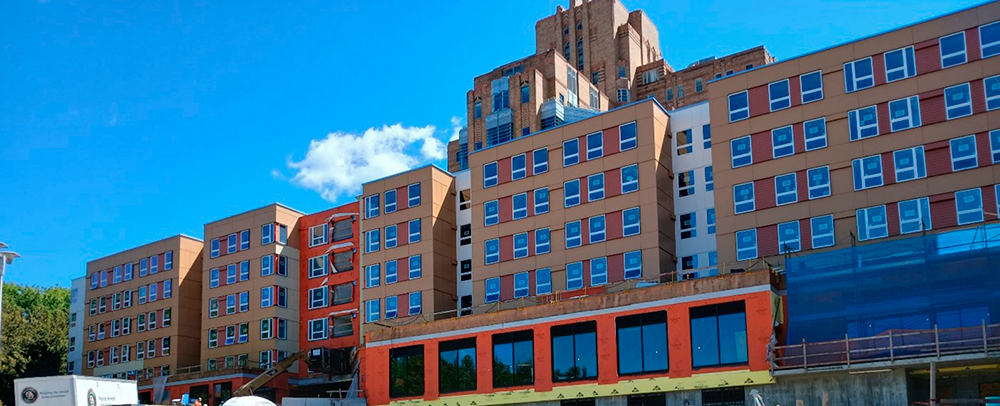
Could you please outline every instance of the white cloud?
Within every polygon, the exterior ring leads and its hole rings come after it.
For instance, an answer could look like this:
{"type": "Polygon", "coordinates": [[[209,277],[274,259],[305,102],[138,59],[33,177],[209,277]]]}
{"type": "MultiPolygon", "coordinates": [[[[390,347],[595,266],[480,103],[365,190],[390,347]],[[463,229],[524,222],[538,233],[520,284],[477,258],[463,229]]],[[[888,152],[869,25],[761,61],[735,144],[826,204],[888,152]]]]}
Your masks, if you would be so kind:
{"type": "Polygon", "coordinates": [[[291,180],[293,184],[319,192],[324,199],[334,203],[339,197],[360,193],[362,183],[411,169],[415,167],[446,158],[445,144],[435,136],[436,126],[410,127],[396,124],[379,128],[370,128],[362,134],[339,132],[329,133],[325,138],[311,141],[305,158],[300,161],[289,160],[288,165],[295,173],[291,180]]]}
{"type": "Polygon", "coordinates": [[[461,129],[464,127],[462,123],[462,119],[456,115],[451,118],[452,131],[452,135],[449,140],[449,142],[453,141],[457,141],[459,138],[461,129]]]}

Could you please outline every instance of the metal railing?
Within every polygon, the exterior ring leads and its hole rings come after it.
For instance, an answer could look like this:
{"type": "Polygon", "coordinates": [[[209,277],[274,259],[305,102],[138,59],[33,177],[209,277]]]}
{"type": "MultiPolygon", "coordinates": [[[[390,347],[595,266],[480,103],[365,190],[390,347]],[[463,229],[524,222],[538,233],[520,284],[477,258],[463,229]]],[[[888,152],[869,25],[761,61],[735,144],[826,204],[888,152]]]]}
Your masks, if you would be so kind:
{"type": "Polygon", "coordinates": [[[891,330],[876,336],[853,338],[846,337],[842,340],[806,343],[775,346],[772,356],[772,370],[808,369],[822,367],[849,367],[853,365],[880,362],[894,362],[902,360],[918,358],[939,358],[943,356],[980,353],[986,355],[1000,350],[1000,324],[988,324],[984,322],[981,326],[944,329],[939,329],[935,324],[934,329],[922,330],[891,330]]]}

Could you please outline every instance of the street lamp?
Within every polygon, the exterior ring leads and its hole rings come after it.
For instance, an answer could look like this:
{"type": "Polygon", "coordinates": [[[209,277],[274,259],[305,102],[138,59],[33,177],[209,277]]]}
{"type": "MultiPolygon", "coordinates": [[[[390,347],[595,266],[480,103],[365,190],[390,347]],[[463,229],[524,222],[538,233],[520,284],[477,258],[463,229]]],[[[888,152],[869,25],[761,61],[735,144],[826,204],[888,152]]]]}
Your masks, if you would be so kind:
{"type": "MultiPolygon", "coordinates": [[[[6,265],[12,264],[13,260],[21,256],[17,253],[6,249],[9,247],[1,241],[0,243],[0,333],[2,333],[2,297],[3,277],[5,273],[6,265]]],[[[0,348],[2,348],[2,339],[0,339],[0,348]]]]}

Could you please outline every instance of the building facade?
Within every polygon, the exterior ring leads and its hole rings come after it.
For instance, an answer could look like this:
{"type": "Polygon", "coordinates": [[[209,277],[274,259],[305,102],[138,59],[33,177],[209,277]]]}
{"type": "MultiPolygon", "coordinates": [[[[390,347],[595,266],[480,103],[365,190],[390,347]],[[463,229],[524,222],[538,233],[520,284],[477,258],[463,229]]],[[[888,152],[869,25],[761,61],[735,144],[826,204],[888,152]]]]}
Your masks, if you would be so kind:
{"type": "Polygon", "coordinates": [[[85,296],[88,281],[86,277],[81,277],[72,280],[71,285],[70,297],[67,362],[67,374],[74,375],[82,375],[84,354],[83,350],[84,342],[86,338],[84,322],[87,309],[87,303],[85,296]]]}
{"type": "Polygon", "coordinates": [[[193,364],[198,356],[198,323],[194,322],[201,303],[201,241],[184,235],[178,235],[95,260],[87,263],[88,281],[84,296],[87,312],[84,322],[87,337],[83,347],[83,374],[88,375],[135,379],[148,379],[158,376],[168,376],[178,367],[193,364]]]}

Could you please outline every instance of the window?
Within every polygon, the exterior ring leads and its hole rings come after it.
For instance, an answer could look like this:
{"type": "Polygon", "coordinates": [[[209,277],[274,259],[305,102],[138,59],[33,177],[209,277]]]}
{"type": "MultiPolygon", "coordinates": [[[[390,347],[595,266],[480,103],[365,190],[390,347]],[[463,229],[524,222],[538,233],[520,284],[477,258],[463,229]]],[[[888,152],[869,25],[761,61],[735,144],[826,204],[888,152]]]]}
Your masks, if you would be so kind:
{"type": "Polygon", "coordinates": [[[669,88],[667,89],[666,90],[666,100],[669,101],[673,100],[674,97],[673,90],[674,92],[673,88],[669,88]]]}
{"type": "Polygon", "coordinates": [[[729,122],[736,122],[745,119],[749,117],[748,91],[743,91],[741,92],[728,95],[728,100],[729,122]]]}
{"type": "Polygon", "coordinates": [[[581,229],[581,222],[578,220],[574,221],[565,223],[565,246],[567,249],[570,248],[578,247],[582,244],[581,229]]]}
{"type": "Polygon", "coordinates": [[[498,166],[497,162],[492,162],[484,165],[483,167],[484,175],[484,188],[489,188],[498,185],[498,166]]]}
{"type": "Polygon", "coordinates": [[[512,196],[512,219],[515,220],[526,218],[528,213],[527,204],[527,193],[523,193],[512,196]]]}
{"type": "Polygon", "coordinates": [[[314,226],[309,228],[310,240],[309,246],[312,247],[320,245],[326,244],[327,240],[327,228],[325,224],[314,226]]]}
{"type": "Polygon", "coordinates": [[[589,218],[589,243],[593,243],[605,241],[606,237],[606,226],[605,215],[600,215],[589,218]]]}
{"type": "Polygon", "coordinates": [[[328,322],[328,318],[321,318],[317,319],[309,320],[309,341],[321,340],[327,338],[328,322]]]}
{"type": "Polygon", "coordinates": [[[957,138],[950,140],[951,162],[953,171],[960,171],[977,167],[976,139],[974,135],[970,135],[963,137],[957,138]]]}
{"type": "Polygon", "coordinates": [[[527,386],[534,383],[533,376],[534,371],[533,354],[533,332],[529,330],[494,335],[492,339],[493,347],[493,387],[527,386]]]}
{"type": "Polygon", "coordinates": [[[993,22],[979,27],[979,33],[981,53],[981,58],[987,58],[995,55],[1000,54],[1000,22],[993,22]]]}
{"type": "Polygon", "coordinates": [[[227,285],[233,284],[237,282],[237,264],[229,264],[227,267],[227,285]]]}
{"type": "Polygon", "coordinates": [[[805,147],[806,151],[809,151],[826,147],[827,145],[825,118],[820,118],[804,122],[803,126],[804,130],[805,147]]]}
{"type": "Polygon", "coordinates": [[[618,375],[638,374],[667,371],[669,367],[668,358],[667,311],[659,311],[635,315],[618,317],[616,321],[618,349],[618,375]]]}
{"type": "Polygon", "coordinates": [[[473,337],[464,339],[440,342],[439,347],[440,364],[438,369],[439,373],[439,387],[440,393],[450,393],[475,390],[477,377],[476,368],[476,339],[473,337]]]}
{"type": "Polygon", "coordinates": [[[521,233],[513,235],[513,256],[515,259],[527,257],[529,252],[528,245],[528,233],[521,233]]]}
{"type": "Polygon", "coordinates": [[[751,136],[745,136],[731,140],[731,160],[732,168],[736,168],[752,164],[753,162],[751,144],[751,136]]]}
{"type": "Polygon", "coordinates": [[[850,131],[850,140],[854,141],[879,135],[877,111],[875,106],[870,106],[861,109],[850,111],[848,115],[850,131]]]}
{"type": "Polygon", "coordinates": [[[114,284],[121,283],[122,281],[123,274],[122,267],[117,265],[114,269],[113,278],[113,282],[114,284]]]}
{"type": "Polygon", "coordinates": [[[574,263],[570,263],[566,265],[566,284],[567,290],[583,289],[583,267],[582,262],[576,262],[574,263]]]}
{"type": "Polygon", "coordinates": [[[519,298],[528,296],[529,292],[529,274],[526,272],[522,272],[514,275],[514,298],[519,298]]]}
{"type": "Polygon", "coordinates": [[[219,307],[218,300],[217,298],[212,298],[210,299],[209,300],[209,318],[213,318],[218,316],[218,311],[219,307]]]}
{"type": "Polygon", "coordinates": [[[154,274],[158,272],[158,264],[159,256],[155,255],[150,257],[150,271],[149,269],[150,274],[154,274]]]}
{"type": "Polygon", "coordinates": [[[640,251],[631,251],[623,254],[624,270],[624,280],[640,278],[642,274],[642,260],[640,251]]]}
{"type": "Polygon", "coordinates": [[[485,240],[484,247],[485,254],[484,259],[484,263],[488,265],[491,264],[498,263],[500,256],[499,239],[493,239],[489,240],[485,240]]]}
{"type": "Polygon", "coordinates": [[[823,99],[822,72],[820,71],[810,72],[799,77],[801,93],[801,100],[803,104],[823,99]]]}
{"type": "Polygon", "coordinates": [[[603,157],[603,132],[597,132],[590,134],[586,137],[587,147],[587,160],[591,160],[603,157]]]}
{"type": "Polygon", "coordinates": [[[916,70],[914,51],[913,46],[908,47],[895,50],[884,53],[884,57],[886,76],[886,82],[891,82],[915,76],[916,70]]]}
{"type": "Polygon", "coordinates": [[[1000,76],[995,76],[984,79],[984,90],[986,101],[986,106],[987,110],[994,110],[1000,108],[1000,76]]]}
{"type": "Polygon", "coordinates": [[[858,231],[858,240],[863,241],[887,237],[888,235],[886,209],[884,205],[860,209],[856,211],[858,231]]]}
{"type": "Polygon", "coordinates": [[[497,200],[492,200],[484,203],[484,225],[487,226],[498,224],[499,220],[499,208],[497,200]]]}
{"type": "Polygon", "coordinates": [[[549,197],[548,188],[546,187],[544,188],[536,189],[534,192],[534,215],[537,215],[547,213],[549,210],[549,197]]]}
{"type": "Polygon", "coordinates": [[[415,279],[419,279],[422,275],[422,257],[420,254],[409,257],[409,266],[408,275],[411,280],[415,279]]]}
{"type": "Polygon", "coordinates": [[[386,285],[398,282],[397,281],[398,275],[398,265],[397,260],[390,260],[385,262],[385,281],[386,285]]]}
{"type": "Polygon", "coordinates": [[[963,31],[946,36],[939,39],[939,43],[941,60],[941,67],[946,68],[965,63],[967,60],[965,31],[963,31]]]}
{"type": "Polygon", "coordinates": [[[511,180],[518,180],[526,177],[526,154],[519,154],[511,158],[511,180]]]}
{"type": "Polygon", "coordinates": [[[366,214],[366,218],[374,218],[379,216],[380,207],[379,196],[378,194],[374,194],[369,196],[365,198],[366,214]]]}
{"type": "Polygon", "coordinates": [[[853,160],[852,164],[854,181],[854,187],[855,191],[881,186],[883,185],[882,172],[881,166],[882,162],[881,155],[874,155],[872,156],[853,160]]]}
{"type": "Polygon", "coordinates": [[[813,168],[807,171],[809,200],[826,197],[831,195],[829,166],[825,166],[821,167],[813,168]]]}
{"type": "Polygon", "coordinates": [[[994,130],[989,133],[991,153],[993,163],[1000,163],[1000,130],[994,130]]]}
{"type": "Polygon", "coordinates": [[[579,163],[579,139],[575,138],[563,142],[563,162],[564,168],[579,163]]]}
{"type": "Polygon", "coordinates": [[[384,212],[387,214],[395,212],[397,209],[397,191],[394,189],[384,192],[384,199],[385,200],[384,207],[384,212]]]}
{"type": "Polygon", "coordinates": [[[408,231],[409,235],[408,238],[408,242],[411,244],[419,242],[421,239],[421,219],[415,219],[409,221],[408,226],[408,231]]]}
{"type": "Polygon", "coordinates": [[[754,182],[748,182],[746,183],[740,184],[733,186],[734,204],[734,213],[739,214],[754,211],[755,207],[754,182]]]}
{"type": "Polygon", "coordinates": [[[919,232],[925,230],[931,230],[931,220],[930,213],[929,198],[925,197],[899,202],[898,204],[900,227],[900,233],[905,234],[919,232]]]}
{"type": "MultiPolygon", "coordinates": [[[[141,305],[147,302],[147,286],[140,286],[138,289],[138,303],[141,305]]],[[[105,299],[101,297],[101,303],[102,307],[101,309],[101,313],[104,313],[104,309],[105,299]]]]}
{"type": "Polygon", "coordinates": [[[618,88],[617,91],[617,99],[619,103],[625,103],[629,102],[629,90],[626,88],[618,88]]]}
{"type": "Polygon", "coordinates": [[[590,321],[581,323],[551,327],[552,343],[552,373],[553,381],[558,382],[597,378],[597,357],[596,322],[590,321]]]}
{"type": "Polygon", "coordinates": [[[424,345],[415,345],[412,346],[390,349],[389,354],[389,390],[391,398],[419,396],[424,393],[424,345]]]}
{"type": "Polygon", "coordinates": [[[327,307],[328,299],[328,290],[326,286],[321,286],[313,289],[309,289],[309,309],[313,309],[327,307]]]}
{"type": "Polygon", "coordinates": [[[771,83],[768,85],[770,105],[770,111],[778,111],[790,107],[790,102],[789,81],[786,79],[780,81],[771,83]]]}
{"type": "Polygon", "coordinates": [[[249,260],[245,260],[240,263],[239,280],[241,281],[245,281],[249,279],[249,264],[250,266],[249,260]]]}
{"type": "Polygon", "coordinates": [[[834,236],[833,219],[832,215],[810,218],[810,229],[812,233],[812,249],[833,246],[835,242],[834,236]]]}
{"type": "Polygon", "coordinates": [[[608,270],[607,257],[601,257],[599,258],[590,259],[591,286],[598,286],[606,284],[608,280],[607,275],[608,270]]]}
{"type": "Polygon", "coordinates": [[[565,208],[576,206],[580,204],[580,186],[579,179],[574,179],[564,183],[564,206],[565,208]]]}
{"type": "Polygon", "coordinates": [[[945,104],[946,110],[946,116],[948,120],[971,115],[973,112],[971,100],[970,83],[965,83],[944,89],[945,104]]]}
{"type": "Polygon", "coordinates": [[[749,229],[749,230],[736,231],[737,260],[747,260],[755,258],[758,256],[757,247],[757,236],[756,229],[749,229]]]}
{"type": "Polygon", "coordinates": [[[639,187],[638,181],[639,173],[637,163],[632,165],[621,168],[621,193],[624,194],[637,191],[639,187]]]}
{"type": "Polygon", "coordinates": [[[708,166],[704,168],[704,172],[706,180],[706,191],[714,191],[714,183],[713,166],[708,166]]]}
{"type": "Polygon", "coordinates": [[[273,265],[274,257],[271,255],[266,255],[261,258],[261,276],[264,277],[273,274],[273,265]]]}
{"type": "Polygon", "coordinates": [[[681,239],[685,239],[692,238],[697,236],[697,220],[696,211],[691,213],[687,213],[680,216],[680,223],[679,221],[680,233],[681,239]]]}
{"type": "Polygon", "coordinates": [[[376,229],[370,230],[366,232],[366,252],[375,252],[379,251],[380,247],[380,229],[376,229]]]}
{"type": "Polygon", "coordinates": [[[474,118],[477,119],[482,117],[482,114],[481,101],[476,101],[474,104],[474,118]]]}
{"type": "Polygon", "coordinates": [[[375,299],[366,301],[366,322],[370,323],[378,321],[380,317],[380,303],[379,299],[375,299]]]}
{"type": "Polygon", "coordinates": [[[249,311],[249,292],[239,292],[239,312],[245,312],[249,311]]]}
{"type": "MultiPolygon", "coordinates": [[[[211,244],[211,250],[210,254],[211,258],[217,258],[220,254],[220,243],[219,239],[212,239],[211,244]]],[[[142,259],[140,263],[140,276],[146,276],[146,259],[142,259]]]]}
{"type": "Polygon", "coordinates": [[[530,99],[530,88],[529,84],[523,84],[521,87],[520,96],[521,94],[521,103],[528,103],[530,99]]]}
{"type": "Polygon", "coordinates": [[[386,249],[396,248],[398,244],[398,228],[396,224],[386,226],[385,231],[385,240],[384,245],[386,249]]]}
{"type": "Polygon", "coordinates": [[[533,151],[533,163],[532,174],[537,175],[548,171],[548,153],[547,148],[543,148],[533,151]]]}
{"type": "Polygon", "coordinates": [[[696,93],[699,93],[703,91],[703,82],[701,78],[697,78],[695,83],[695,87],[696,93]]]}
{"type": "Polygon", "coordinates": [[[684,97],[684,91],[683,84],[681,84],[677,86],[677,90],[676,95],[677,93],[677,98],[679,99],[684,97]]]}
{"type": "Polygon", "coordinates": [[[630,123],[619,126],[620,151],[624,151],[636,148],[637,146],[637,140],[636,125],[635,121],[630,123]]]}
{"type": "Polygon", "coordinates": [[[708,234],[716,234],[716,217],[714,208],[706,209],[708,229],[708,234]]]}
{"type": "Polygon", "coordinates": [[[551,294],[551,272],[549,268],[543,268],[535,271],[536,285],[536,295],[540,295],[551,294]]]}
{"type": "Polygon", "coordinates": [[[488,303],[498,302],[500,298],[500,278],[489,278],[484,281],[485,287],[485,302],[488,303]]]}
{"type": "Polygon", "coordinates": [[[748,362],[747,351],[747,337],[745,307],[744,301],[690,308],[691,344],[693,368],[723,365],[741,364],[748,362]]]}
{"type": "Polygon", "coordinates": [[[916,147],[895,151],[893,153],[896,182],[902,182],[926,177],[925,158],[923,145],[916,147]]]}
{"type": "Polygon", "coordinates": [[[792,130],[792,126],[786,126],[772,130],[772,142],[773,158],[778,158],[793,155],[795,151],[793,134],[792,130]]]}
{"type": "Polygon", "coordinates": [[[321,276],[327,275],[327,258],[326,254],[321,256],[309,258],[309,278],[313,278],[321,276]]]}
{"type": "Polygon", "coordinates": [[[380,282],[380,264],[373,264],[365,267],[366,275],[366,288],[371,288],[379,286],[380,282]]]}
{"type": "Polygon", "coordinates": [[[797,220],[778,224],[777,228],[778,232],[778,250],[780,254],[796,252],[801,250],[800,230],[799,223],[797,220]]]}
{"type": "Polygon", "coordinates": [[[845,89],[847,93],[868,88],[874,86],[873,70],[871,57],[869,57],[844,64],[844,73],[846,85],[845,89]]]}
{"type": "Polygon", "coordinates": [[[592,202],[594,201],[603,199],[605,197],[604,188],[604,172],[588,176],[588,202],[592,202]]]}
{"type": "Polygon", "coordinates": [[[955,199],[958,225],[962,225],[984,221],[983,208],[983,202],[980,188],[974,188],[955,192],[955,199]]]}
{"type": "Polygon", "coordinates": [[[693,153],[693,134],[691,129],[687,129],[676,133],[676,146],[677,156],[682,156],[688,154],[693,153]]]}
{"type": "Polygon", "coordinates": [[[890,116],[891,130],[894,132],[912,128],[921,126],[919,104],[919,96],[913,96],[906,98],[888,102],[890,116]]]}
{"type": "Polygon", "coordinates": [[[695,193],[695,174],[693,170],[685,172],[681,172],[677,174],[678,192],[678,197],[684,197],[692,195],[695,193]]]}
{"type": "Polygon", "coordinates": [[[283,276],[287,276],[287,261],[288,257],[283,255],[282,255],[278,257],[277,274],[283,276]]]}

